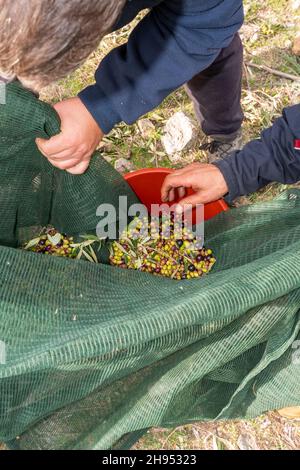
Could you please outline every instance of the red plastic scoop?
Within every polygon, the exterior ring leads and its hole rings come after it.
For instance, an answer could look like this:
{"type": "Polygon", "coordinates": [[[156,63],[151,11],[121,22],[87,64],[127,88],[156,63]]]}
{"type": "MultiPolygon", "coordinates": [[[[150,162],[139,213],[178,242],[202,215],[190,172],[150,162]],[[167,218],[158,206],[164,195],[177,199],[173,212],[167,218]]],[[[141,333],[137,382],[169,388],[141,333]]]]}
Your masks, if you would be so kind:
{"type": "MultiPolygon", "coordinates": [[[[173,172],[174,170],[163,168],[150,168],[136,171],[125,175],[125,179],[141,201],[147,208],[150,212],[151,204],[161,204],[161,189],[163,182],[167,175],[173,172]]],[[[204,217],[206,221],[214,217],[221,212],[229,210],[228,206],[224,200],[222,199],[204,205],[204,217]]],[[[193,191],[189,189],[189,194],[193,194],[193,191]]]]}

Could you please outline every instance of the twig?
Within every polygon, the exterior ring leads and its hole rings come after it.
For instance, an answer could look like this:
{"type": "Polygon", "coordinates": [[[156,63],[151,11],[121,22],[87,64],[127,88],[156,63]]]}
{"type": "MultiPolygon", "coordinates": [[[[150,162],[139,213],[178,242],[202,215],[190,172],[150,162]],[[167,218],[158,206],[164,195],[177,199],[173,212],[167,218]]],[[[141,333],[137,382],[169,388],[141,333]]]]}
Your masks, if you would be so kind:
{"type": "Polygon", "coordinates": [[[147,247],[148,250],[156,252],[164,257],[165,257],[173,261],[178,265],[179,263],[172,257],[166,253],[152,247],[148,246],[147,247]]]}
{"type": "Polygon", "coordinates": [[[248,91],[251,92],[250,81],[249,83],[249,78],[248,74],[249,76],[248,70],[245,63],[244,64],[244,68],[245,74],[247,85],[248,91]]]}
{"type": "Polygon", "coordinates": [[[165,447],[165,446],[168,442],[172,435],[178,431],[182,431],[180,430],[184,429],[183,426],[179,426],[181,427],[176,427],[176,428],[172,430],[163,442],[161,448],[163,451],[165,447]]]}
{"type": "Polygon", "coordinates": [[[295,81],[300,81],[300,77],[298,77],[298,76],[286,73],[273,69],[267,66],[261,65],[256,64],[251,62],[245,62],[245,65],[248,67],[256,68],[256,69],[265,71],[269,73],[277,76],[295,81]]]}

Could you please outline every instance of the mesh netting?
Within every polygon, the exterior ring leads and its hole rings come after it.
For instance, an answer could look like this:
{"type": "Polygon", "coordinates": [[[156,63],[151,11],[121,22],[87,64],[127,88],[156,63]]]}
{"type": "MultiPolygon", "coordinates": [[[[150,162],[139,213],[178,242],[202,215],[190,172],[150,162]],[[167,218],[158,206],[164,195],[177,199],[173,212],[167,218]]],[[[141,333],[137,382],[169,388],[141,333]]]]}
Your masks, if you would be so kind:
{"type": "Polygon", "coordinates": [[[236,209],[220,215],[206,224],[206,242],[215,252],[217,263],[212,273],[200,280],[176,281],[139,272],[122,270],[108,265],[43,256],[15,249],[49,223],[70,235],[94,232],[97,222],[96,209],[103,201],[117,205],[119,195],[127,195],[132,203],[136,198],[122,178],[100,156],[95,156],[88,172],[81,176],[73,176],[53,168],[37,150],[34,141],[37,136],[46,137],[59,132],[59,123],[53,110],[15,83],[7,89],[7,104],[0,106],[0,201],[0,340],[6,343],[7,362],[0,366],[0,439],[15,448],[28,449],[102,448],[125,447],[145,430],[153,426],[171,427],[198,420],[254,417],[267,410],[300,404],[300,367],[296,349],[300,326],[300,192],[294,190],[271,202],[236,209]]]}

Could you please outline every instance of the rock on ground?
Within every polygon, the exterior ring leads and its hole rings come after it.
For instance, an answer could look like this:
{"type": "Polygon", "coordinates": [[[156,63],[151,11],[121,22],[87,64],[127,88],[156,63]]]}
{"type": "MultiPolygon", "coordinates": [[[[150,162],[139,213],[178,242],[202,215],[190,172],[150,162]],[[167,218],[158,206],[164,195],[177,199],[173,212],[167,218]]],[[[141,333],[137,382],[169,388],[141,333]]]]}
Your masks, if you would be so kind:
{"type": "Polygon", "coordinates": [[[293,52],[296,56],[300,56],[300,34],[294,41],[292,52],[293,50],[293,52]]]}
{"type": "Polygon", "coordinates": [[[292,0],[292,8],[294,11],[300,9],[300,0],[292,0]]]}
{"type": "Polygon", "coordinates": [[[243,41],[248,41],[252,44],[253,43],[258,39],[259,35],[259,29],[260,29],[258,25],[250,24],[244,24],[241,29],[240,31],[240,35],[243,41]]]}
{"type": "Polygon", "coordinates": [[[150,120],[145,118],[146,119],[140,119],[137,124],[141,135],[144,139],[148,139],[152,137],[155,131],[155,126],[150,120]]]}
{"type": "Polygon", "coordinates": [[[124,158],[117,159],[114,166],[117,171],[122,174],[125,173],[132,171],[134,168],[133,163],[128,160],[124,158]]]}
{"type": "Polygon", "coordinates": [[[162,143],[167,154],[170,157],[174,156],[176,158],[180,152],[192,146],[197,136],[197,132],[196,128],[191,120],[182,112],[176,112],[167,122],[164,129],[164,134],[162,137],[162,143]]]}

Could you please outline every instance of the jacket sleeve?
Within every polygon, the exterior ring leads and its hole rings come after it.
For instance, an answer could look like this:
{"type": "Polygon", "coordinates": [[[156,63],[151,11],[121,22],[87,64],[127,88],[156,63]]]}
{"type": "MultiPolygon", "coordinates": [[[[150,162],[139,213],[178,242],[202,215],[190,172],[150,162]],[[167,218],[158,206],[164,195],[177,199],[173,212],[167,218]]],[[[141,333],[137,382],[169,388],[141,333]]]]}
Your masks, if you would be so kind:
{"type": "Polygon", "coordinates": [[[115,49],[104,58],[96,73],[96,83],[81,92],[79,97],[105,133],[109,132],[116,124],[122,121],[131,124],[157,106],[173,91],[210,65],[218,55],[221,49],[228,46],[243,22],[243,11],[242,0],[164,0],[152,9],[133,31],[127,43],[115,49]]]}
{"type": "Polygon", "coordinates": [[[294,149],[294,141],[300,138],[300,104],[284,109],[282,117],[278,119],[274,122],[273,126],[262,132],[261,138],[250,142],[240,151],[235,152],[225,159],[215,163],[222,173],[227,183],[229,190],[227,198],[230,201],[239,196],[251,193],[274,181],[287,184],[296,183],[300,178],[300,150],[294,149]]]}

